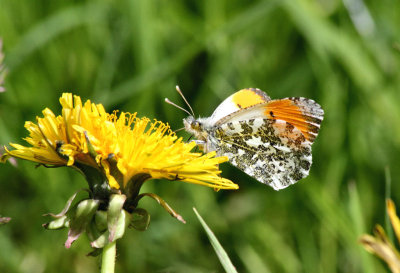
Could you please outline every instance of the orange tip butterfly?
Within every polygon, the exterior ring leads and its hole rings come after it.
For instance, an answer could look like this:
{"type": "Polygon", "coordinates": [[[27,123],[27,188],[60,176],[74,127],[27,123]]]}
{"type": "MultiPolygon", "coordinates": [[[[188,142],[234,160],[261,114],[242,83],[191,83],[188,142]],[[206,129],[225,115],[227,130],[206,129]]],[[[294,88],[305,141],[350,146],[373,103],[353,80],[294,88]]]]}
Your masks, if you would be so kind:
{"type": "Polygon", "coordinates": [[[311,146],[318,134],[324,113],[320,105],[313,100],[301,97],[293,97],[273,100],[265,93],[259,89],[251,88],[240,90],[228,97],[218,106],[210,117],[204,118],[195,118],[192,109],[177,85],[177,90],[189,107],[191,113],[166,99],[167,102],[185,111],[189,116],[183,120],[185,130],[195,136],[197,145],[205,152],[216,151],[218,156],[227,156],[230,163],[259,181],[270,186],[276,190],[283,189],[305,177],[308,176],[312,161],[311,146]]]}

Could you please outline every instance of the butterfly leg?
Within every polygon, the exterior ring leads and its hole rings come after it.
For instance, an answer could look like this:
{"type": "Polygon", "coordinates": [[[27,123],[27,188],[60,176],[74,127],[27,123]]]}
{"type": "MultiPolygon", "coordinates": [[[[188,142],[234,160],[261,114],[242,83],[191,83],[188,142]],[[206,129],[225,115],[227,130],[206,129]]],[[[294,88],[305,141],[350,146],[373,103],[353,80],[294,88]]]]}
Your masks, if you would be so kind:
{"type": "Polygon", "coordinates": [[[206,145],[206,141],[202,140],[194,140],[194,141],[196,144],[200,149],[200,150],[204,151],[205,145],[206,145]]]}

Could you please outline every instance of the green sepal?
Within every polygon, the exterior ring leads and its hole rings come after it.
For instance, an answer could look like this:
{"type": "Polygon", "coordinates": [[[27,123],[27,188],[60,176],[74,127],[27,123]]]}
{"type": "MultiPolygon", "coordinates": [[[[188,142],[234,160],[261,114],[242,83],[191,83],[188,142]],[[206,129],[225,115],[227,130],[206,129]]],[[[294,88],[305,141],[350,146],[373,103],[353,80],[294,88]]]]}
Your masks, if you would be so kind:
{"type": "Polygon", "coordinates": [[[107,213],[106,211],[98,210],[97,212],[96,210],[95,216],[94,218],[97,230],[104,232],[106,229],[107,231],[107,213]]]}
{"type": "Polygon", "coordinates": [[[94,217],[93,217],[91,222],[87,224],[86,229],[86,233],[90,241],[92,241],[99,237],[101,234],[101,232],[97,227],[94,217]]]}
{"type": "Polygon", "coordinates": [[[76,195],[80,192],[85,191],[89,192],[88,191],[87,189],[81,189],[77,191],[68,199],[68,200],[65,206],[61,212],[57,214],[49,213],[42,215],[45,216],[50,216],[56,218],[60,218],[66,215],[70,208],[72,203],[76,197],[76,195]]]}
{"type": "Polygon", "coordinates": [[[150,223],[150,215],[145,209],[139,208],[135,208],[137,209],[134,209],[131,215],[132,218],[129,224],[129,228],[133,228],[140,231],[146,231],[150,223]]]}
{"type": "Polygon", "coordinates": [[[171,207],[159,196],[153,193],[142,193],[144,194],[139,194],[135,200],[135,203],[138,203],[140,199],[146,196],[150,197],[159,203],[171,216],[175,218],[181,222],[185,224],[186,222],[180,214],[179,214],[171,207]]]}
{"type": "Polygon", "coordinates": [[[123,237],[124,234],[126,229],[128,228],[129,224],[131,221],[131,214],[124,210],[122,210],[118,219],[116,226],[115,232],[113,237],[111,237],[111,231],[110,233],[109,242],[112,242],[123,237]]]}
{"type": "Polygon", "coordinates": [[[47,229],[52,230],[63,229],[61,228],[69,227],[69,219],[65,214],[64,216],[57,218],[54,220],[48,223],[43,224],[42,226],[47,229]]]}
{"type": "Polygon", "coordinates": [[[70,227],[67,240],[64,247],[69,248],[74,241],[84,232],[87,226],[91,221],[99,205],[99,200],[91,199],[87,199],[82,201],[77,205],[73,215],[70,220],[70,227]]]}
{"type": "MultiPolygon", "coordinates": [[[[113,242],[114,241],[123,237],[125,231],[129,224],[131,220],[131,215],[127,212],[125,210],[121,210],[121,212],[115,225],[115,230],[113,238],[113,242]]],[[[91,246],[94,248],[103,248],[107,243],[112,242],[110,239],[110,231],[108,230],[103,233],[95,240],[91,242],[91,246]]]]}
{"type": "MultiPolygon", "coordinates": [[[[124,191],[128,198],[128,200],[135,200],[137,197],[144,182],[151,178],[150,174],[144,173],[140,173],[135,175],[126,183],[125,187],[125,191],[124,191]]],[[[132,202],[134,203],[128,204],[129,209],[132,208],[130,207],[135,208],[137,204],[137,202],[132,202]]]]}
{"type": "Polygon", "coordinates": [[[108,230],[103,233],[95,240],[90,243],[92,248],[103,248],[108,242],[109,232],[108,230]]]}
{"type": "Polygon", "coordinates": [[[82,164],[76,161],[74,164],[74,168],[81,172],[84,176],[89,185],[90,191],[90,198],[93,198],[103,200],[107,200],[109,195],[110,195],[111,189],[108,182],[107,178],[103,171],[90,165],[82,164]]]}
{"type": "Polygon", "coordinates": [[[107,158],[107,162],[109,163],[110,169],[110,175],[113,176],[118,183],[120,187],[120,188],[124,188],[123,181],[124,176],[121,172],[118,167],[118,162],[115,158],[115,155],[113,154],[109,154],[107,158]]]}
{"type": "Polygon", "coordinates": [[[122,217],[123,215],[123,206],[126,200],[126,196],[124,195],[118,194],[114,194],[112,195],[111,195],[108,209],[107,214],[107,224],[109,233],[109,241],[111,242],[115,240],[114,238],[116,235],[117,229],[119,229],[120,223],[119,223],[121,215],[122,217]]]}

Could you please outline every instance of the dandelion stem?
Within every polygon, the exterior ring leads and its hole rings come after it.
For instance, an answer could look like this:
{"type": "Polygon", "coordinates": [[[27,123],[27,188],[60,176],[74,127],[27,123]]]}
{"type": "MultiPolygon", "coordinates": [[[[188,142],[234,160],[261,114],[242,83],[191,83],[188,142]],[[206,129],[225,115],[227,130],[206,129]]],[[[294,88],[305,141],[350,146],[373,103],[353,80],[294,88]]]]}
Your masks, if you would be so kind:
{"type": "Polygon", "coordinates": [[[116,241],[115,241],[108,243],[103,249],[102,258],[101,273],[114,273],[115,266],[116,250],[116,241]]]}

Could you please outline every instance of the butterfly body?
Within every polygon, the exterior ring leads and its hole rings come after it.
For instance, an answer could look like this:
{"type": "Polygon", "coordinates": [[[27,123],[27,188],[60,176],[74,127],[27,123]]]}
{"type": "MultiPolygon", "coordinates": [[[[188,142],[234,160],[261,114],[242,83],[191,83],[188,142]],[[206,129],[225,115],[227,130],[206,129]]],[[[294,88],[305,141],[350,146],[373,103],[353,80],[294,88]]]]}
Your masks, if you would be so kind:
{"type": "Polygon", "coordinates": [[[283,189],[308,175],[312,163],[311,146],[317,135],[324,113],[321,107],[312,100],[304,98],[288,98],[277,100],[271,100],[267,94],[258,89],[242,89],[224,100],[216,109],[210,117],[195,119],[192,115],[184,119],[185,129],[196,137],[197,144],[206,152],[215,151],[220,156],[227,156],[232,164],[259,181],[272,187],[276,190],[283,189]]]}

